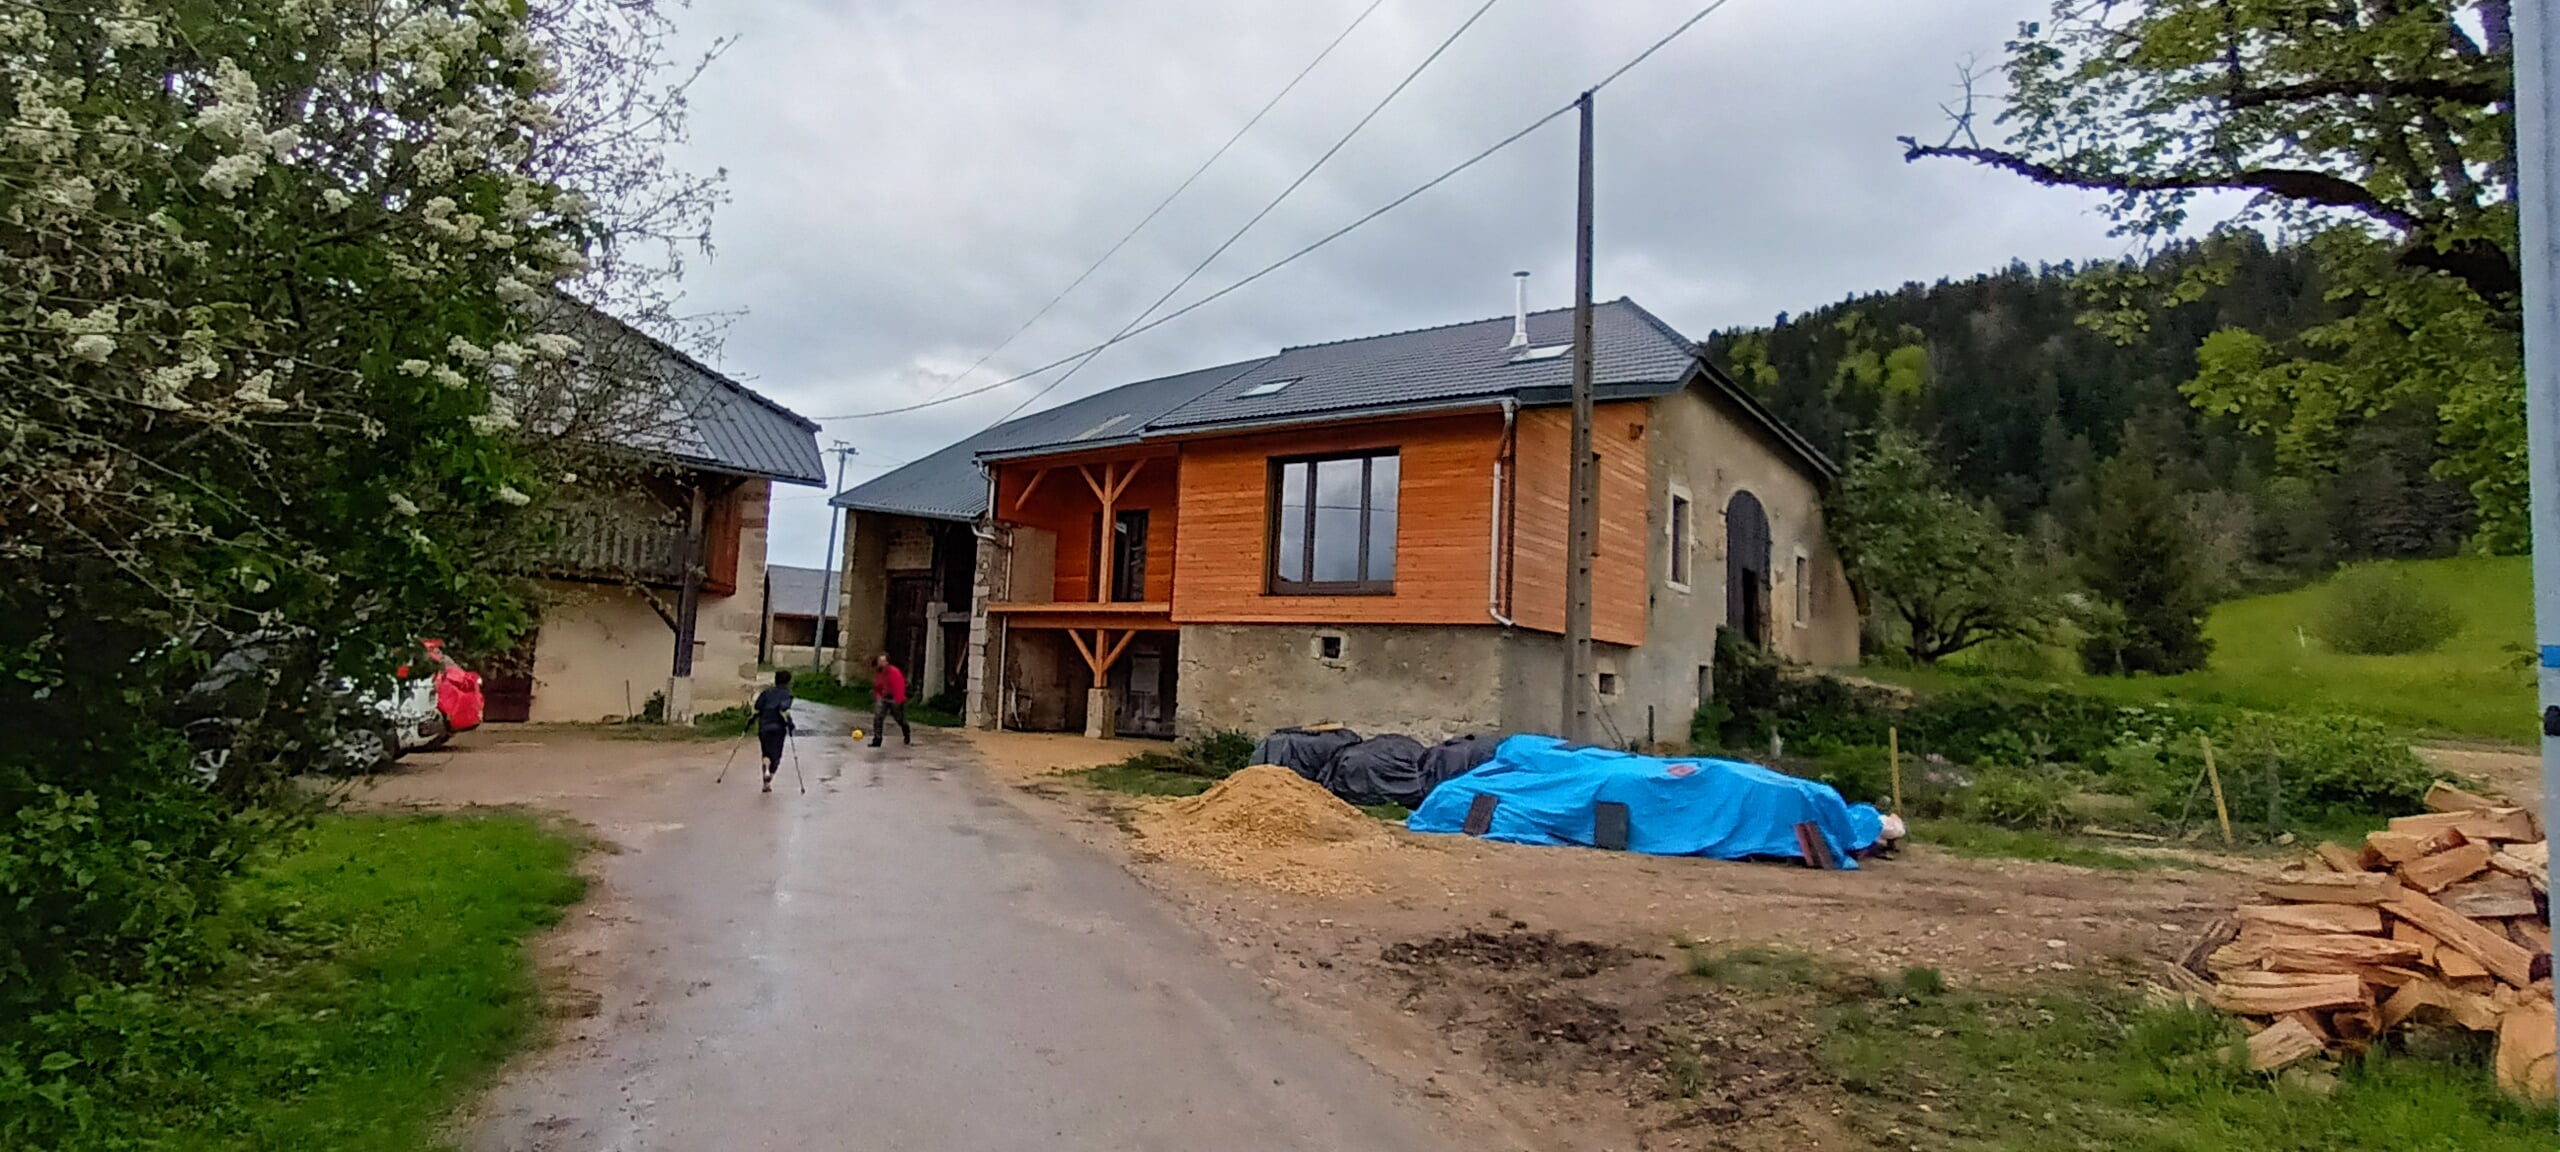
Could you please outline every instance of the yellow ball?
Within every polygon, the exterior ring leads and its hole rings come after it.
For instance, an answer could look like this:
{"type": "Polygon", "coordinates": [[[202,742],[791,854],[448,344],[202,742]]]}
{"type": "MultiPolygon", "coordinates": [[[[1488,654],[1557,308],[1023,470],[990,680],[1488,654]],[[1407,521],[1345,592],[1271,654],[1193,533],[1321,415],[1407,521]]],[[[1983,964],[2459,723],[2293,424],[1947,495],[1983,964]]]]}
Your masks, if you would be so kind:
{"type": "Polygon", "coordinates": [[[858,740],[865,738],[865,731],[859,728],[855,728],[850,731],[850,738],[858,740]]]}

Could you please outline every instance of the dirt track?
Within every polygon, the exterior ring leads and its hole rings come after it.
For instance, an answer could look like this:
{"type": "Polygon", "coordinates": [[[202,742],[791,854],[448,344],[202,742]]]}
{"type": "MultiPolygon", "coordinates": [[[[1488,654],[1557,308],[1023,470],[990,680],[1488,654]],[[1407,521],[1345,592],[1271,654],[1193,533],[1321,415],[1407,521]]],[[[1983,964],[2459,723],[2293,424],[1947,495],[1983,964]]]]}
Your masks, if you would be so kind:
{"type": "Polygon", "coordinates": [[[1751,1004],[1676,981],[1688,945],[1764,944],[1799,950],[1891,978],[1905,967],[1934,967],[1955,983],[1999,985],[2113,979],[2139,983],[2153,961],[2176,953],[2249,887],[2248,875],[2196,868],[2125,874],[2027,862],[1966,860],[1923,849],[1852,872],[1611,854],[1395,833],[1401,844],[1373,877],[1380,891],[1318,899],[1220,879],[1178,862],[1153,858],[1129,830],[1131,800],[1042,777],[1054,770],[1126,754],[1046,736],[973,735],[995,779],[1011,782],[1032,809],[1127,864],[1239,962],[1252,966],[1376,1063],[1450,1109],[1485,1110],[1541,1148],[1704,1147],[1692,1126],[1712,1119],[1724,1146],[1753,1149],[1862,1147],[1838,1123],[1809,1069],[1811,1037],[1802,1021],[1761,1015],[1751,1004]],[[1647,1096],[1646,1030],[1695,1026],[1725,1020],[1728,1094],[1675,1108],[1647,1096]]]}

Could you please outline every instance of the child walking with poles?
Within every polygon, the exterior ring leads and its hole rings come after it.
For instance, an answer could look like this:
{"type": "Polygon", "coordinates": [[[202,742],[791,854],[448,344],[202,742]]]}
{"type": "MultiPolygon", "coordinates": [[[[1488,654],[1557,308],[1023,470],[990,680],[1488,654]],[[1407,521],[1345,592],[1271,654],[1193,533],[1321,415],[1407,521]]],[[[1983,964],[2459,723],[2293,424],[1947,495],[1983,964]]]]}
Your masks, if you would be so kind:
{"type": "Polygon", "coordinates": [[[755,725],[764,762],[762,791],[770,794],[772,780],[778,772],[787,740],[794,727],[790,711],[795,699],[789,687],[793,674],[787,670],[776,670],[774,684],[759,693],[752,705],[755,725]]]}

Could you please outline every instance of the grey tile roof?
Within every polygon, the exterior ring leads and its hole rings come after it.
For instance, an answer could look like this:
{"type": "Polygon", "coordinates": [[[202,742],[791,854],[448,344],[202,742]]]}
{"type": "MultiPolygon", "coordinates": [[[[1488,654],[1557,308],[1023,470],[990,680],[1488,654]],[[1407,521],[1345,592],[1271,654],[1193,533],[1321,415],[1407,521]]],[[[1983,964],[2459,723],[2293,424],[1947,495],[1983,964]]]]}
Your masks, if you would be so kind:
{"type": "Polygon", "coordinates": [[[823,618],[832,619],[836,616],[841,584],[840,573],[822,569],[768,564],[766,571],[767,594],[773,611],[782,615],[809,615],[823,603],[823,618]]]}
{"type": "MultiPolygon", "coordinates": [[[[985,481],[976,461],[1242,428],[1322,423],[1515,397],[1525,404],[1564,403],[1570,389],[1571,354],[1526,359],[1508,346],[1514,319],[1506,317],[1286,349],[1273,357],[1133,384],[1007,423],[841,494],[832,501],[839,507],[954,520],[974,519],[986,509],[985,481]]],[[[1594,305],[1595,388],[1603,398],[1636,398],[1670,393],[1702,377],[1824,474],[1837,469],[1700,357],[1695,344],[1627,298],[1594,305]]],[[[1570,343],[1572,312],[1564,308],[1528,316],[1531,349],[1555,349],[1570,343]]]]}
{"type": "Polygon", "coordinates": [[[974,520],[986,510],[986,478],[976,462],[980,455],[1035,448],[1097,447],[1134,441],[1153,421],[1206,391],[1229,382],[1267,361],[1252,360],[1129,384],[1007,422],[839,494],[830,501],[836,507],[955,521],[974,520]]]}
{"type": "MultiPolygon", "coordinates": [[[[1502,318],[1289,349],[1227,387],[1211,390],[1153,423],[1151,433],[1194,432],[1232,424],[1259,424],[1279,420],[1500,397],[1543,387],[1570,387],[1571,354],[1521,361],[1508,345],[1514,321],[1502,318]],[[1246,396],[1257,387],[1281,381],[1293,381],[1269,395],[1246,396]]],[[[1594,305],[1595,385],[1652,384],[1674,387],[1687,379],[1698,362],[1692,345],[1623,299],[1594,305]]],[[[1530,314],[1528,324],[1531,348],[1564,346],[1570,343],[1572,312],[1568,309],[1530,314]]]]}

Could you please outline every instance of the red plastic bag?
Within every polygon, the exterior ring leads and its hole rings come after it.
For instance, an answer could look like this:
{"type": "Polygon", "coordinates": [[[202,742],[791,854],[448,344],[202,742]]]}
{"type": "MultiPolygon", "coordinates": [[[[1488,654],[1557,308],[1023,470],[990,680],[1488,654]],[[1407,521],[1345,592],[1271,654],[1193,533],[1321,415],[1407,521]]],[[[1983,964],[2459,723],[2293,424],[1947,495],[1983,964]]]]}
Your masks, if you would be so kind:
{"type": "Polygon", "coordinates": [[[480,676],[449,662],[436,676],[436,691],[438,708],[454,732],[468,731],[480,725],[484,715],[484,702],[480,676]]]}

